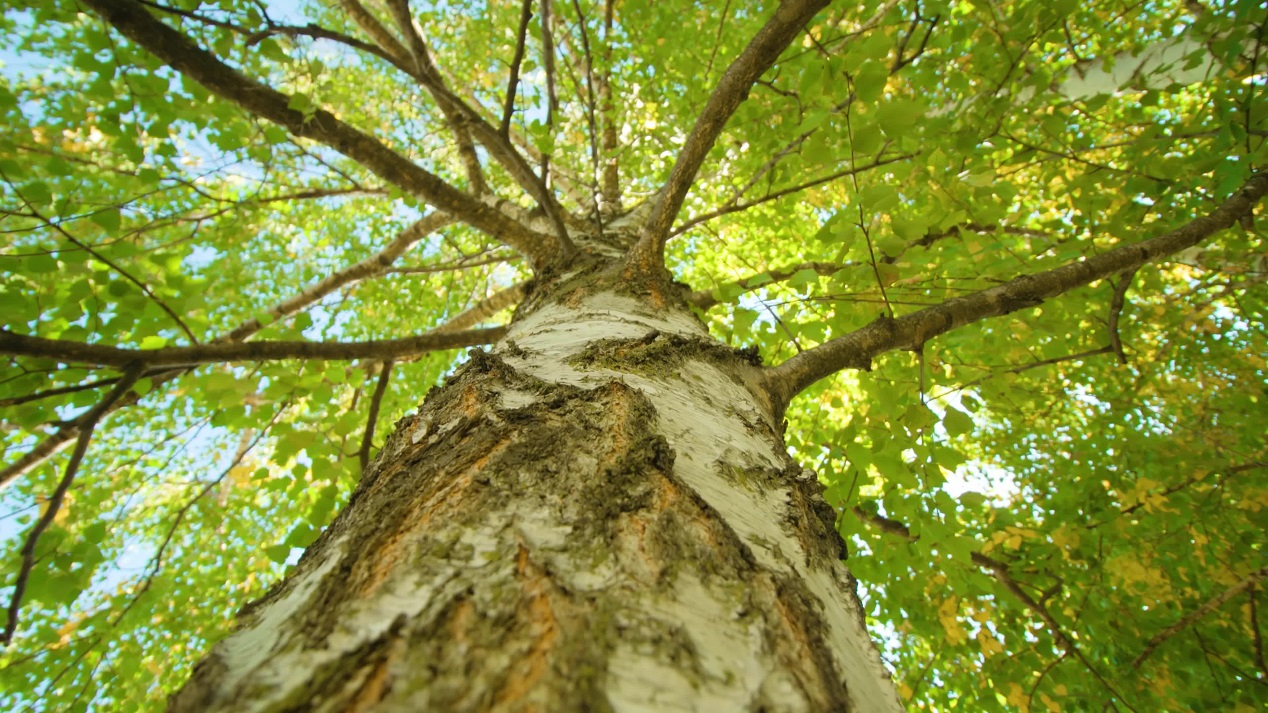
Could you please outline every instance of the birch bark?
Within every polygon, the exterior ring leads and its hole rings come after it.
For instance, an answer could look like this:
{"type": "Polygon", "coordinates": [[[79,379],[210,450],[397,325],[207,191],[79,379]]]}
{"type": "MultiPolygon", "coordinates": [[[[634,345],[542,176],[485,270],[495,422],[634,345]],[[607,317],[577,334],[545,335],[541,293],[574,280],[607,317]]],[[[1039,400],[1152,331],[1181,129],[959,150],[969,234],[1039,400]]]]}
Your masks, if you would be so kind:
{"type": "Polygon", "coordinates": [[[900,711],[901,705],[868,635],[830,509],[815,476],[790,458],[750,357],[713,340],[671,285],[631,291],[613,266],[597,263],[538,285],[494,350],[473,352],[469,361],[398,427],[341,515],[306,553],[290,577],[240,614],[239,631],[217,645],[172,703],[173,711],[574,711],[900,711]]]}

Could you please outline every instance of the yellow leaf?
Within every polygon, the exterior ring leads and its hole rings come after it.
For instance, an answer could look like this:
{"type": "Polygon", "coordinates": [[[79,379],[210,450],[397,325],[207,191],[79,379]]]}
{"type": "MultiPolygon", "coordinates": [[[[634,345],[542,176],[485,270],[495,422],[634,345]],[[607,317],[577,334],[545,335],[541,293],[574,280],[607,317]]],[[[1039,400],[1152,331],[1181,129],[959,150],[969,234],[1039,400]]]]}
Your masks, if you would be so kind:
{"type": "Polygon", "coordinates": [[[967,633],[958,619],[958,598],[954,596],[944,601],[939,607],[938,615],[946,633],[946,641],[953,646],[962,644],[967,641],[967,633]]]}
{"type": "Polygon", "coordinates": [[[1047,709],[1052,713],[1059,713],[1060,707],[1052,698],[1045,693],[1041,693],[1040,697],[1047,709]]]}
{"type": "Polygon", "coordinates": [[[986,628],[980,628],[977,634],[977,640],[984,655],[988,658],[998,653],[1004,653],[1004,648],[1000,641],[993,636],[986,628]]]}
{"type": "Polygon", "coordinates": [[[1009,683],[1009,692],[1006,697],[1008,703],[1018,708],[1023,713],[1028,713],[1029,707],[1028,699],[1022,687],[1016,683],[1009,683]]]}

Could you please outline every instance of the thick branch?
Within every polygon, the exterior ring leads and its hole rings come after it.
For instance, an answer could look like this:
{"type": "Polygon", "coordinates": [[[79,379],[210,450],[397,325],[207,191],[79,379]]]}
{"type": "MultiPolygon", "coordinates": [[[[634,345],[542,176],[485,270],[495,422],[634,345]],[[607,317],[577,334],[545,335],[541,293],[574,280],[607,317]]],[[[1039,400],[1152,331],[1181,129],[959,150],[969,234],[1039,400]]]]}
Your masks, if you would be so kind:
{"type": "Polygon", "coordinates": [[[526,192],[536,200],[555,228],[556,250],[555,258],[562,261],[575,254],[575,248],[566,230],[565,212],[554,195],[534,172],[524,157],[498,128],[489,123],[478,111],[446,86],[440,70],[434,63],[420,30],[414,22],[410,13],[407,0],[389,0],[388,5],[400,30],[409,40],[411,51],[417,63],[417,70],[412,74],[428,91],[451,123],[471,132],[490,154],[526,192]]]}
{"type": "Polygon", "coordinates": [[[289,97],[240,73],[197,45],[188,37],[160,21],[134,0],[83,0],[86,4],[120,32],[178,71],[192,78],[213,93],[255,115],[283,126],[296,135],[323,143],[358,162],[381,178],[526,254],[536,267],[544,267],[556,257],[555,238],[535,233],[471,196],[460,191],[370,136],[341,121],[322,108],[309,115],[289,107],[289,97]]]}
{"type": "Polygon", "coordinates": [[[1129,271],[1199,243],[1250,214],[1256,204],[1268,191],[1268,173],[1254,174],[1241,189],[1214,211],[1162,236],[1114,249],[1103,254],[1043,272],[1019,277],[1006,283],[893,319],[883,318],[849,334],[799,354],[766,372],[766,384],[775,402],[786,405],[792,398],[818,380],[844,369],[868,369],[875,356],[897,349],[914,349],[934,337],[980,320],[1036,306],[1046,300],[1095,281],[1129,271]]]}
{"type": "MultiPolygon", "coordinates": [[[[335,273],[307,287],[297,295],[267,310],[267,314],[280,318],[293,314],[325,297],[347,284],[379,274],[389,266],[411,246],[432,232],[449,224],[453,221],[445,214],[437,212],[420,219],[397,235],[383,250],[357,263],[335,273]]],[[[54,455],[77,437],[78,428],[72,424],[63,426],[40,442],[16,461],[0,471],[0,489],[14,480],[54,455]]],[[[259,332],[265,325],[258,319],[252,318],[209,343],[240,342],[259,332]]],[[[174,368],[160,374],[146,375],[152,379],[152,387],[156,388],[186,373],[186,369],[174,368]]],[[[131,405],[139,398],[134,392],[117,403],[115,408],[131,405]]]]}
{"type": "Polygon", "coordinates": [[[148,368],[230,362],[299,359],[322,360],[395,359],[427,352],[488,344],[501,338],[505,331],[504,326],[463,331],[438,331],[406,338],[349,342],[260,341],[240,343],[226,343],[148,350],[126,349],[109,346],[27,336],[0,329],[0,355],[48,359],[64,363],[82,363],[119,367],[136,363],[148,368]]]}
{"type": "Polygon", "coordinates": [[[395,36],[382,25],[358,0],[340,0],[340,5],[357,26],[370,37],[375,44],[398,61],[405,62],[409,56],[408,52],[395,36]]]}
{"type": "Polygon", "coordinates": [[[724,73],[697,120],[679,155],[661,195],[630,256],[630,265],[639,271],[650,273],[663,266],[663,249],[673,221],[680,209],[700,167],[732,114],[747,97],[754,82],[769,68],[815,14],[828,5],[829,0],[784,0],[771,18],[755,36],[724,73]]]}

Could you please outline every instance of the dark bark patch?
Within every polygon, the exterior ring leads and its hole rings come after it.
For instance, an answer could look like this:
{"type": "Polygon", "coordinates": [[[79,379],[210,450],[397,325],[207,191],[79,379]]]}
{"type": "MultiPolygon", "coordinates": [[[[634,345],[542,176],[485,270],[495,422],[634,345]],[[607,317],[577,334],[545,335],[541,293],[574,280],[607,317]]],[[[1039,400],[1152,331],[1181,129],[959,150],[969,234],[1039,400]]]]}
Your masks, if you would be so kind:
{"type": "MultiPolygon", "coordinates": [[[[677,378],[679,371],[689,360],[705,359],[726,367],[733,367],[737,361],[750,365],[761,365],[760,355],[756,356],[746,350],[737,350],[715,341],[701,338],[692,338],[674,334],[663,334],[654,330],[642,337],[634,339],[604,339],[593,342],[568,362],[572,367],[582,370],[607,369],[616,371],[637,373],[664,379],[677,378]]],[[[743,381],[737,374],[732,378],[743,386],[743,381]]],[[[730,374],[733,369],[725,369],[730,374]]]]}
{"type": "Polygon", "coordinates": [[[785,575],[765,574],[753,583],[753,603],[767,622],[765,629],[769,647],[781,660],[781,668],[791,674],[809,700],[813,710],[830,711],[850,711],[844,682],[832,661],[831,649],[823,635],[829,628],[820,613],[822,606],[800,581],[785,575]]]}
{"type": "Polygon", "coordinates": [[[832,566],[833,560],[845,560],[848,556],[847,545],[836,529],[836,511],[823,497],[824,488],[812,470],[802,469],[794,464],[784,472],[784,480],[790,492],[787,525],[799,540],[807,556],[807,565],[813,567],[832,566]]]}

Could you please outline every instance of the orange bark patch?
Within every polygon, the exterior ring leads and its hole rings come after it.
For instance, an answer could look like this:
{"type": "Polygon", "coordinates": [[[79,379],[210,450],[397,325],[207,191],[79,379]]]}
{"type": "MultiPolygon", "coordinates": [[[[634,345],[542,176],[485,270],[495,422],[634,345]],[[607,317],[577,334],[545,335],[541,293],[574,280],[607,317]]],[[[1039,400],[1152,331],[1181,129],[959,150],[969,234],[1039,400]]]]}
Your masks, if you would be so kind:
{"type": "MultiPolygon", "coordinates": [[[[376,548],[372,542],[366,550],[358,553],[354,570],[348,581],[348,588],[359,598],[369,598],[412,552],[408,545],[418,531],[428,529],[431,522],[459,512],[464,508],[463,497],[473,482],[474,476],[509,445],[511,439],[505,438],[428,497],[415,499],[404,512],[394,518],[399,526],[380,541],[376,548]]],[[[443,474],[434,477],[439,480],[443,474]]]]}
{"type": "Polygon", "coordinates": [[[476,418],[480,411],[480,401],[478,393],[474,386],[469,385],[463,391],[460,403],[460,408],[467,417],[472,419],[476,418]]]}
{"type": "Polygon", "coordinates": [[[464,599],[458,602],[450,619],[449,631],[452,641],[460,645],[467,645],[469,641],[468,633],[473,625],[475,617],[475,606],[470,600],[464,599]]]}
{"type": "Polygon", "coordinates": [[[764,576],[763,586],[768,588],[774,600],[778,621],[775,634],[785,639],[788,645],[779,647],[786,667],[799,681],[805,691],[812,694],[824,690],[825,683],[814,665],[815,658],[814,649],[803,619],[788,608],[788,603],[779,593],[777,588],[764,576]]]}
{"type": "Polygon", "coordinates": [[[370,710],[381,701],[389,689],[391,665],[400,658],[405,649],[404,643],[398,638],[394,638],[389,642],[385,655],[370,666],[357,690],[351,694],[344,709],[349,713],[364,713],[370,710]]]}
{"type": "Polygon", "coordinates": [[[570,308],[575,309],[580,309],[584,298],[587,294],[587,290],[583,288],[577,288],[562,298],[561,303],[570,308]]]}
{"type": "MultiPolygon", "coordinates": [[[[553,588],[546,574],[531,562],[527,548],[520,545],[516,566],[517,575],[527,602],[521,605],[518,618],[527,626],[532,642],[528,653],[513,664],[507,678],[494,698],[496,704],[506,704],[521,700],[530,693],[547,671],[550,654],[558,636],[558,622],[551,601],[550,593],[553,588]]],[[[524,710],[535,711],[537,707],[530,704],[524,710]]]]}

